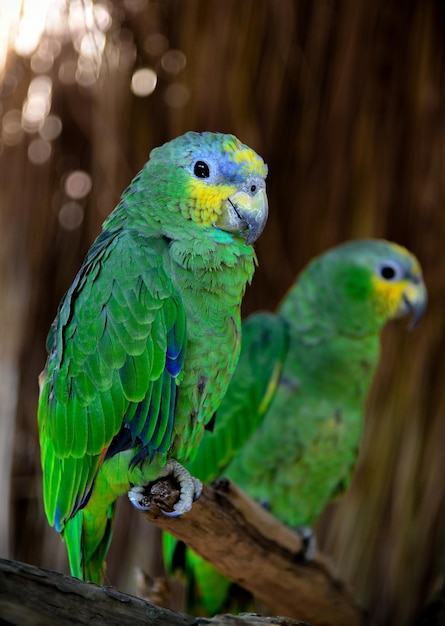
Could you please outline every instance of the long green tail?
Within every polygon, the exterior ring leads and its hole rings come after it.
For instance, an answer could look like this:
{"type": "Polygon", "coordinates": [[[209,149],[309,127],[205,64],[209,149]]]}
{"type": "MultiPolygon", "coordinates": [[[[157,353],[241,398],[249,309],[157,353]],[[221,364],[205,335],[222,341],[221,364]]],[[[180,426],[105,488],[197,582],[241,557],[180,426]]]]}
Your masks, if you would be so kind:
{"type": "Polygon", "coordinates": [[[103,584],[105,572],[105,558],[111,541],[115,502],[109,508],[105,519],[99,519],[91,514],[87,508],[79,511],[64,525],[63,538],[66,544],[71,575],[80,579],[90,581],[100,585],[103,584]]]}

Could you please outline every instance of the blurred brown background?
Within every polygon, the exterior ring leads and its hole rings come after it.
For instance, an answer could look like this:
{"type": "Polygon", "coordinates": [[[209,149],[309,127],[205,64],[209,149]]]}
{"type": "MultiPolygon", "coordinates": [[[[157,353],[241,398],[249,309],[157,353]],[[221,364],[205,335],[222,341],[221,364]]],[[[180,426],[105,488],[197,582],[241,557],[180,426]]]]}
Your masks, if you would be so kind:
{"type": "MultiPolygon", "coordinates": [[[[71,282],[103,220],[153,147],[189,129],[231,132],[258,151],[268,163],[269,224],[256,247],[260,265],[243,305],[245,315],[258,308],[273,309],[304,263],[319,252],[346,239],[373,236],[395,240],[415,252],[423,266],[431,301],[423,322],[410,334],[403,323],[392,323],[384,332],[382,362],[368,405],[365,437],[352,489],[338,507],[331,506],[320,523],[320,541],[379,625],[411,624],[441,582],[445,567],[444,497],[445,493],[445,338],[443,316],[445,285],[445,3],[438,0],[96,0],[34,0],[20,18],[10,2],[0,19],[0,555],[67,572],[64,546],[44,518],[36,421],[37,377],[45,362],[45,338],[60,299],[71,282]],[[8,25],[11,47],[7,54],[8,25]]],[[[109,583],[134,592],[133,568],[137,565],[157,574],[160,569],[156,532],[122,500],[109,560],[109,583]]]]}

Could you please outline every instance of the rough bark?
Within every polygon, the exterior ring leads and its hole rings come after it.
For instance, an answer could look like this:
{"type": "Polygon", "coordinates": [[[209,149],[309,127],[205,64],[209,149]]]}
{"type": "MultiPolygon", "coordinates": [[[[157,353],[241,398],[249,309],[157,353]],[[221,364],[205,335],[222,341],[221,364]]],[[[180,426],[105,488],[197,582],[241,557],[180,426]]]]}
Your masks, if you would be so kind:
{"type": "Polygon", "coordinates": [[[19,626],[63,626],[71,624],[105,624],[109,626],[133,626],[140,623],[149,626],[203,626],[207,624],[214,626],[301,626],[302,622],[289,618],[265,618],[247,614],[238,616],[222,615],[209,619],[197,618],[156,606],[144,600],[120,592],[112,588],[99,586],[31,565],[9,560],[0,559],[0,622],[13,624],[19,626]]]}
{"type": "Polygon", "coordinates": [[[195,551],[215,565],[221,572],[253,594],[270,608],[272,613],[287,615],[310,622],[314,626],[328,625],[333,626],[363,626],[366,622],[364,614],[355,603],[353,597],[336,575],[325,557],[319,553],[309,561],[305,560],[303,545],[300,536],[281,523],[229,481],[221,480],[210,486],[205,485],[201,497],[193,506],[190,512],[175,518],[166,517],[159,509],[159,505],[168,510],[175,501],[178,492],[168,479],[155,482],[148,492],[148,497],[156,505],[145,514],[147,519],[192,547],[195,551]]]}

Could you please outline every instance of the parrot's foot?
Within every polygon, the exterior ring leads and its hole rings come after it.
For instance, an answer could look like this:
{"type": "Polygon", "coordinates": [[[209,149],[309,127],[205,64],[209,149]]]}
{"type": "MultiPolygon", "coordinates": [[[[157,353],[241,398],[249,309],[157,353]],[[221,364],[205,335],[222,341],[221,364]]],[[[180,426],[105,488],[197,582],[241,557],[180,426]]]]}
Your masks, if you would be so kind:
{"type": "Polygon", "coordinates": [[[308,526],[299,526],[294,529],[300,537],[302,541],[303,546],[302,555],[305,561],[312,561],[318,551],[318,547],[317,540],[316,536],[312,528],[308,526]]]}
{"type": "Polygon", "coordinates": [[[201,496],[203,487],[202,482],[198,479],[192,476],[180,463],[173,459],[169,459],[164,470],[163,476],[172,476],[178,482],[180,490],[180,495],[171,512],[163,511],[165,515],[172,517],[180,515],[190,510],[194,501],[196,501],[201,496]]]}
{"type": "MultiPolygon", "coordinates": [[[[179,498],[173,506],[171,511],[167,511],[160,507],[163,514],[170,517],[180,516],[190,510],[193,503],[201,496],[202,490],[202,482],[190,474],[180,463],[173,459],[169,459],[166,464],[161,478],[170,476],[179,484],[179,498]]],[[[147,486],[135,486],[128,492],[128,496],[133,506],[140,510],[148,510],[152,508],[152,503],[150,497],[146,495],[147,486]]]]}

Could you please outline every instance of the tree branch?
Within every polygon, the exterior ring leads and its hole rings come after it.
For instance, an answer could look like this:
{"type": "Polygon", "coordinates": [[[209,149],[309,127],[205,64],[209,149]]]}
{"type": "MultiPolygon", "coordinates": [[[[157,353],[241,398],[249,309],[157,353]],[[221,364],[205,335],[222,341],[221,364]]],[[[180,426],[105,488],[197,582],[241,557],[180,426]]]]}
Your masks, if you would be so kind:
{"type": "Polygon", "coordinates": [[[238,616],[222,615],[209,619],[193,617],[167,609],[158,607],[146,601],[120,592],[112,588],[99,586],[23,563],[0,559],[0,622],[21,626],[63,626],[81,624],[105,624],[109,626],[133,626],[140,623],[149,626],[245,626],[303,626],[300,621],[284,618],[263,618],[253,615],[242,615],[238,616]]]}
{"type": "Polygon", "coordinates": [[[302,542],[298,535],[278,521],[227,480],[222,480],[210,487],[205,486],[201,497],[187,514],[177,518],[165,517],[159,509],[159,505],[168,509],[178,497],[178,491],[169,479],[162,479],[151,486],[149,497],[156,504],[146,516],[149,520],[188,544],[233,580],[246,588],[271,608],[272,612],[290,617],[261,618],[253,615],[217,616],[211,619],[193,617],[155,606],[151,603],[107,587],[101,587],[26,564],[0,559],[0,618],[9,623],[24,626],[43,624],[59,626],[67,624],[104,623],[110,626],[133,626],[136,622],[153,626],[198,626],[208,624],[215,626],[299,626],[301,618],[313,626],[365,626],[366,622],[364,616],[343,584],[335,575],[323,555],[318,555],[308,563],[302,557],[302,542]]]}
{"type": "Polygon", "coordinates": [[[315,626],[329,625],[334,626],[364,626],[366,622],[364,613],[357,607],[351,594],[334,573],[326,558],[318,553],[312,561],[304,560],[302,540],[296,533],[276,519],[233,484],[224,479],[204,487],[202,495],[189,512],[179,517],[171,518],[162,514],[160,507],[169,510],[178,497],[178,490],[168,477],[152,484],[146,491],[147,498],[154,504],[153,508],[144,514],[148,520],[187,544],[229,578],[249,591],[268,606],[273,613],[295,617],[306,621],[315,626]]]}

